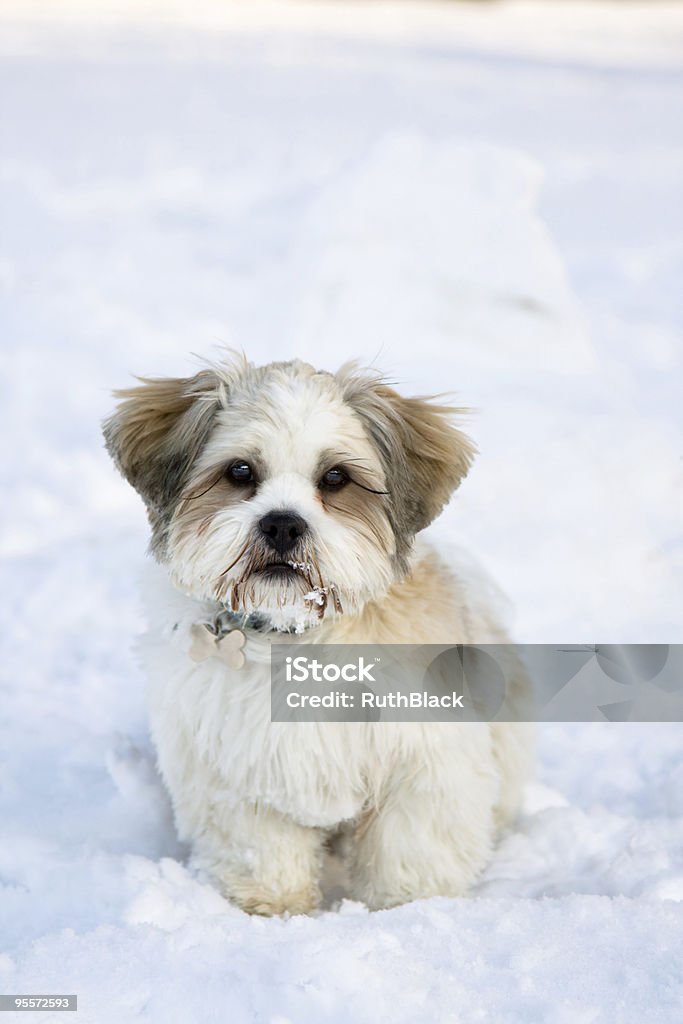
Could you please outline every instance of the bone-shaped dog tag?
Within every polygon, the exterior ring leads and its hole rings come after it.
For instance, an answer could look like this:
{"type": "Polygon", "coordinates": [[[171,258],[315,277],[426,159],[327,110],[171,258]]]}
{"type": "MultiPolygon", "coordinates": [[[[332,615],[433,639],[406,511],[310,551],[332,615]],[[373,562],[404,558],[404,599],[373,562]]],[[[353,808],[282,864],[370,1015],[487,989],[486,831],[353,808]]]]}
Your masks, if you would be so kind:
{"type": "Polygon", "coordinates": [[[220,658],[230,669],[237,670],[242,668],[245,662],[245,657],[242,649],[245,643],[245,634],[239,630],[232,630],[220,636],[216,635],[208,624],[196,623],[191,628],[192,642],[189,653],[191,658],[196,662],[200,662],[210,658],[220,658]]]}

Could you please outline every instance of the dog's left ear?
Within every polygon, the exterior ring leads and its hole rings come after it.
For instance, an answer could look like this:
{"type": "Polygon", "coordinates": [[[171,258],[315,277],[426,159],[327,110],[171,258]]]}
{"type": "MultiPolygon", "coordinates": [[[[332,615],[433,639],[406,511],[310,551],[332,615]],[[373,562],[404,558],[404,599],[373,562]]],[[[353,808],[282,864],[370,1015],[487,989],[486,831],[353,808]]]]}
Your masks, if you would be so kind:
{"type": "Polygon", "coordinates": [[[157,513],[173,501],[181,489],[190,466],[199,453],[209,434],[219,403],[219,385],[214,371],[204,370],[189,378],[150,379],[140,378],[141,386],[116,391],[115,396],[121,400],[116,412],[103,422],[103,432],[107,449],[122,474],[142,497],[151,513],[157,513]]]}
{"type": "Polygon", "coordinates": [[[437,517],[468,471],[476,453],[475,444],[452,423],[456,415],[463,411],[453,407],[437,404],[431,399],[419,397],[405,398],[389,386],[378,383],[358,387],[358,382],[347,398],[362,420],[381,453],[398,527],[405,533],[414,534],[423,529],[437,517]]]}

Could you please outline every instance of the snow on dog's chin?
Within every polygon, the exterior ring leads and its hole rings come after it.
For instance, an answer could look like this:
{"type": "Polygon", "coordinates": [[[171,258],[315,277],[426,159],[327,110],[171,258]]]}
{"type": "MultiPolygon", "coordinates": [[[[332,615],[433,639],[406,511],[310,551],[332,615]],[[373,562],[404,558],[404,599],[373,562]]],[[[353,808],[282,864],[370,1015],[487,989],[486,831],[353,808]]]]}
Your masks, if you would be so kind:
{"type": "Polygon", "coordinates": [[[271,627],[278,631],[287,632],[302,633],[320,623],[320,618],[312,603],[304,600],[302,596],[297,598],[289,595],[283,600],[282,595],[273,594],[265,597],[253,610],[266,616],[271,627]]]}

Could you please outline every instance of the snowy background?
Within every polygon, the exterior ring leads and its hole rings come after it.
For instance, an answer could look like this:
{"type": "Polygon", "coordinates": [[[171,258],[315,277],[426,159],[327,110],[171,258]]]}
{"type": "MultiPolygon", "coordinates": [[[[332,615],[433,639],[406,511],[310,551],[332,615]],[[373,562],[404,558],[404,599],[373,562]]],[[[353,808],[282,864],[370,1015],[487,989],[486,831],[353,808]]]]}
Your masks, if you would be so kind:
{"type": "Polygon", "coordinates": [[[82,1024],[437,1022],[678,1023],[683,1017],[683,725],[542,725],[539,769],[517,831],[506,837],[474,899],[431,900],[372,915],[357,903],[289,921],[249,918],[188,875],[147,739],[142,679],[129,650],[140,621],[134,581],[147,543],[144,513],[101,450],[98,422],[131,374],[189,373],[221,343],[243,347],[255,361],[299,356],[331,370],[350,356],[381,366],[408,394],[455,389],[461,403],[477,408],[468,425],[482,455],[437,530],[476,553],[512,599],[516,639],[528,642],[681,642],[680,360],[683,325],[683,6],[673,3],[245,3],[5,2],[0,6],[0,258],[4,521],[0,536],[3,650],[0,686],[0,992],[78,992],[82,1024]]]}

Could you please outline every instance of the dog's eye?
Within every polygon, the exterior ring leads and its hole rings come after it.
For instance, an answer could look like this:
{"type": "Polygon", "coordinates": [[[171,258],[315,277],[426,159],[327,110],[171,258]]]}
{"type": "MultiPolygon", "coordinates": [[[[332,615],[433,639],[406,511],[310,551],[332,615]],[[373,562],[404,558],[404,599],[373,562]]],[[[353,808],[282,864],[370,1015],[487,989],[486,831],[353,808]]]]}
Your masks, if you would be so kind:
{"type": "Polygon", "coordinates": [[[333,467],[327,471],[322,477],[319,485],[321,489],[326,489],[330,490],[339,489],[349,482],[349,478],[345,471],[338,467],[333,467]]]}
{"type": "Polygon", "coordinates": [[[226,475],[232,482],[240,484],[250,483],[254,481],[254,475],[251,466],[246,462],[241,460],[237,460],[230,465],[226,471],[226,475]]]}

